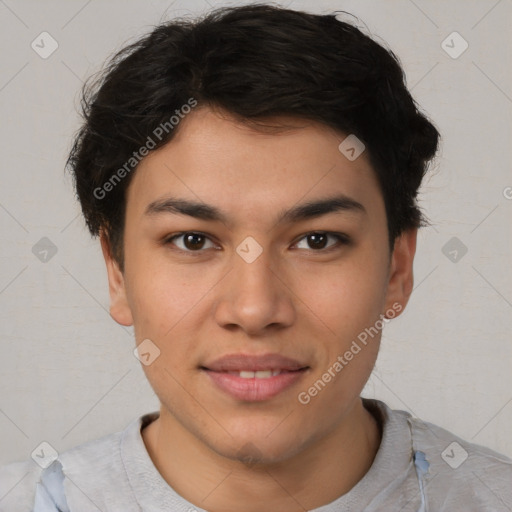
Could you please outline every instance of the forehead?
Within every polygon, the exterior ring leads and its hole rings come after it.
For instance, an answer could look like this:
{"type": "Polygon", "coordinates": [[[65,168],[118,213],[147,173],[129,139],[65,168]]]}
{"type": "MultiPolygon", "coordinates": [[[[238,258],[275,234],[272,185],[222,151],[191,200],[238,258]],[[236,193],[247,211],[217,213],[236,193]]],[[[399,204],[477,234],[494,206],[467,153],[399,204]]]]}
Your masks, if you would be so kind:
{"type": "Polygon", "coordinates": [[[139,165],[130,185],[128,196],[128,206],[141,212],[150,203],[167,195],[178,196],[215,204],[221,209],[236,214],[261,214],[274,206],[278,208],[312,198],[340,193],[360,202],[378,203],[380,194],[375,174],[364,152],[352,162],[339,149],[339,145],[348,136],[324,125],[307,120],[285,117],[265,121],[265,126],[257,129],[239,121],[225,113],[201,108],[183,118],[173,139],[163,147],[147,156],[139,165]]]}

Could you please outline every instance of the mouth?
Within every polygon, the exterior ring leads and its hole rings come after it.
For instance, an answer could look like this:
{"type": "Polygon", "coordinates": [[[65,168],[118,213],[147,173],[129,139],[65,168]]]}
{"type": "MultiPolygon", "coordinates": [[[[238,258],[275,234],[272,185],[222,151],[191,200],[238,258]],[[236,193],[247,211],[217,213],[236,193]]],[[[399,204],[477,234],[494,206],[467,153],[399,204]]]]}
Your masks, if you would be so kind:
{"type": "Polygon", "coordinates": [[[301,380],[310,367],[296,360],[276,354],[269,354],[258,356],[239,354],[228,355],[199,367],[207,376],[217,389],[237,400],[249,402],[259,402],[268,400],[281,393],[301,380]]]}
{"type": "MultiPolygon", "coordinates": [[[[288,370],[276,369],[271,369],[267,370],[256,370],[258,371],[248,370],[231,371],[225,372],[230,375],[234,375],[246,379],[250,379],[254,378],[261,379],[267,379],[271,377],[279,375],[287,371],[288,370]]],[[[295,371],[301,371],[299,370],[292,370],[295,371]]]]}

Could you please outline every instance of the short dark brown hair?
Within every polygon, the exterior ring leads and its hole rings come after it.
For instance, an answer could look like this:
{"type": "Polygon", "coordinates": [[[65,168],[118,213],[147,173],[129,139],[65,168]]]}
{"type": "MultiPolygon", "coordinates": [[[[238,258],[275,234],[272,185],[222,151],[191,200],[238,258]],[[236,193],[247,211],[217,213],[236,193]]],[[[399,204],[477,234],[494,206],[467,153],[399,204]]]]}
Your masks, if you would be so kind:
{"type": "Polygon", "coordinates": [[[254,5],[217,9],[197,20],[181,19],[163,23],[141,39],[118,52],[94,81],[86,84],[82,92],[83,124],[75,139],[66,165],[73,175],[77,193],[87,225],[94,236],[104,231],[109,238],[116,260],[123,266],[123,235],[127,188],[137,164],[133,156],[152,139],[151,150],[159,148],[171,140],[180,126],[172,123],[172,117],[181,117],[185,105],[213,106],[249,122],[277,116],[290,116],[317,121],[344,133],[356,135],[365,145],[381,187],[386,208],[390,247],[402,231],[422,225],[423,217],[415,199],[429,162],[437,152],[439,132],[419,110],[405,84],[404,72],[396,56],[352,25],[337,19],[336,14],[318,15],[262,4],[254,5]]]}

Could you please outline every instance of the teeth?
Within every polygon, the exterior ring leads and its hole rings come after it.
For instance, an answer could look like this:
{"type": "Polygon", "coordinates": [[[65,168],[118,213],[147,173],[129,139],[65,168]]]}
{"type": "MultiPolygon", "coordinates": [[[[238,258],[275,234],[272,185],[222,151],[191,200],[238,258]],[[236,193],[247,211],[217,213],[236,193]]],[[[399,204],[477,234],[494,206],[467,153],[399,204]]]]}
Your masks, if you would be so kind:
{"type": "Polygon", "coordinates": [[[266,379],[264,378],[269,378],[273,376],[279,375],[281,372],[280,370],[274,370],[268,369],[270,370],[250,371],[242,371],[238,372],[239,377],[247,379],[255,378],[266,379]]]}
{"type": "Polygon", "coordinates": [[[272,376],[272,371],[270,370],[265,370],[263,371],[256,371],[255,373],[255,377],[258,378],[268,378],[272,376]]]}

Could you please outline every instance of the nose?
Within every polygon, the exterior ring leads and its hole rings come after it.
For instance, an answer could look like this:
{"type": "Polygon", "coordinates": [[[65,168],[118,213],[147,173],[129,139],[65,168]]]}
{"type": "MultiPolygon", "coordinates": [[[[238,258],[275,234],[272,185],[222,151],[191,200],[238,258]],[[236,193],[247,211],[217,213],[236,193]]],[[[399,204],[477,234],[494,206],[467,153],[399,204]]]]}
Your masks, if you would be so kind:
{"type": "Polygon", "coordinates": [[[237,254],[233,255],[233,266],[218,290],[219,295],[216,303],[215,318],[218,325],[226,329],[233,330],[240,329],[248,335],[257,336],[269,330],[276,330],[288,327],[294,323],[296,316],[291,286],[281,263],[272,258],[269,250],[264,250],[254,261],[246,260],[237,254]]]}

